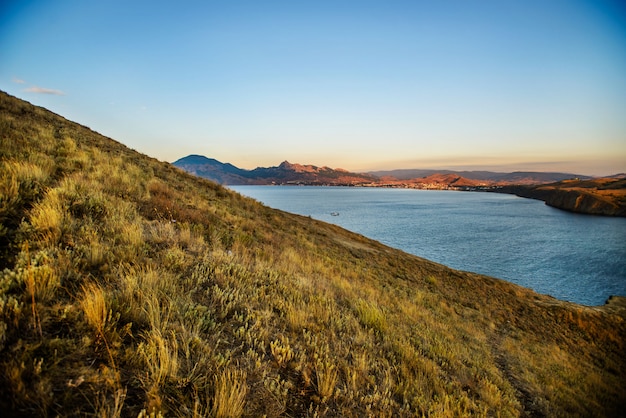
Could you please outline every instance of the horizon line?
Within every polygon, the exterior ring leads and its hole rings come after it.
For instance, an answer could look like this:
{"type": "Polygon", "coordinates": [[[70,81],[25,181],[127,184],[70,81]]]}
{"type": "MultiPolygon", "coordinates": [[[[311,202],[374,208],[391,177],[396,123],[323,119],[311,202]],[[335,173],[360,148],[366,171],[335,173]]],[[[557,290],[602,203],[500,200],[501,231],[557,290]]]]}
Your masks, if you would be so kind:
{"type": "MultiPolygon", "coordinates": [[[[260,168],[268,168],[277,167],[286,162],[294,165],[309,166],[321,168],[325,167],[334,170],[343,170],[358,174],[369,174],[378,172],[419,171],[424,171],[439,172],[446,171],[458,173],[463,172],[487,172],[501,174],[526,173],[563,174],[594,178],[614,177],[626,174],[626,171],[611,172],[611,174],[590,174],[565,170],[551,169],[541,170],[533,169],[513,168],[507,169],[502,166],[499,168],[492,168],[487,164],[484,166],[473,165],[469,167],[454,167],[436,166],[432,167],[390,168],[352,169],[346,169],[342,167],[332,167],[325,164],[321,165],[309,163],[292,162],[287,159],[283,159],[280,163],[272,165],[258,165],[253,168],[247,168],[241,167],[231,161],[226,161],[196,153],[192,153],[172,161],[167,161],[172,164],[186,157],[196,156],[214,160],[222,164],[229,164],[234,166],[239,169],[250,171],[260,168]]],[[[525,162],[518,165],[535,164],[550,164],[550,162],[525,162]]],[[[563,164],[563,162],[553,162],[553,164],[563,164]]],[[[518,164],[506,164],[513,167],[518,164]]]]}

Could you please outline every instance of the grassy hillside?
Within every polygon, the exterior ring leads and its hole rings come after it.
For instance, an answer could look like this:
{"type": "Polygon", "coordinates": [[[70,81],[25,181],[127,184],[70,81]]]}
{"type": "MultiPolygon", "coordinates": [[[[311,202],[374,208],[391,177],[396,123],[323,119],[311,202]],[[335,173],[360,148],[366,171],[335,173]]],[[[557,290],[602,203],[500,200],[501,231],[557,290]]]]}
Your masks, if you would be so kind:
{"type": "Polygon", "coordinates": [[[626,324],[620,307],[593,308],[564,303],[496,279],[458,271],[400,252],[332,225],[266,208],[258,203],[138,153],[73,122],[0,93],[0,406],[3,416],[193,417],[282,416],[618,416],[626,406],[626,363],[624,359],[626,324]]]}

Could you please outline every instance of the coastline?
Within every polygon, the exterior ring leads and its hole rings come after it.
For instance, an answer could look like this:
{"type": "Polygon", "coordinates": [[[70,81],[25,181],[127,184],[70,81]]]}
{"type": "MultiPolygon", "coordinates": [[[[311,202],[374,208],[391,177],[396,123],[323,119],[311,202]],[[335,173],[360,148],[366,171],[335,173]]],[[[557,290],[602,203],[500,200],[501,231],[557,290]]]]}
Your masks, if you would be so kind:
{"type": "MultiPolygon", "coordinates": [[[[487,192],[507,194],[511,194],[521,197],[544,201],[546,205],[566,211],[580,214],[616,217],[626,217],[626,191],[623,187],[615,189],[607,188],[601,190],[609,192],[602,194],[598,193],[598,188],[568,187],[561,186],[564,182],[541,185],[513,185],[491,186],[457,186],[445,184],[403,183],[395,183],[329,184],[321,182],[312,182],[295,181],[276,184],[264,184],[268,186],[329,187],[392,188],[399,189],[432,190],[472,192],[487,192]]],[[[621,184],[624,180],[618,180],[621,184]]]]}
{"type": "Polygon", "coordinates": [[[622,193],[599,193],[599,188],[564,187],[560,184],[549,184],[551,185],[528,186],[504,186],[492,189],[480,190],[484,191],[509,194],[513,194],[521,197],[534,199],[544,201],[546,205],[574,213],[615,217],[626,217],[626,204],[624,201],[624,189],[603,189],[611,191],[619,191],[622,193]]]}

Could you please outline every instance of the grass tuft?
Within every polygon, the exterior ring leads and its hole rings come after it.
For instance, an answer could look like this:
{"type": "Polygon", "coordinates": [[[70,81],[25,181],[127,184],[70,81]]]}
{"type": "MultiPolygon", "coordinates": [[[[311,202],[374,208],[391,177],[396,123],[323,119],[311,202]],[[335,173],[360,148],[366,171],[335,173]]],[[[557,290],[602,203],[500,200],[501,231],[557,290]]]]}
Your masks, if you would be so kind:
{"type": "Polygon", "coordinates": [[[355,304],[357,313],[360,320],[363,325],[377,331],[382,332],[387,328],[387,323],[385,315],[377,304],[360,299],[358,299],[355,304]]]}
{"type": "Polygon", "coordinates": [[[239,370],[226,369],[220,374],[215,377],[215,394],[213,400],[213,404],[211,412],[211,416],[217,418],[237,418],[243,415],[245,400],[248,389],[246,382],[246,372],[239,370]]]}

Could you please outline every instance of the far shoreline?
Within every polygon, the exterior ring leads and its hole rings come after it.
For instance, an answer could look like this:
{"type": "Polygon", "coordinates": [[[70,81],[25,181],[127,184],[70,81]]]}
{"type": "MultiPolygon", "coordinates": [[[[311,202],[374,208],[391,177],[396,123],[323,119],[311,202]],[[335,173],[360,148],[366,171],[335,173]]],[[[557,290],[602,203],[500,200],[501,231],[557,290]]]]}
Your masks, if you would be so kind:
{"type": "Polygon", "coordinates": [[[558,184],[532,185],[504,185],[478,186],[422,185],[402,183],[398,184],[376,184],[372,183],[356,184],[344,184],[300,182],[293,182],[266,184],[224,184],[225,187],[234,186],[264,186],[287,187],[327,187],[397,189],[438,191],[483,192],[507,194],[512,194],[519,197],[543,201],[547,205],[564,211],[586,215],[590,215],[614,217],[626,217],[626,192],[624,188],[624,196],[621,201],[612,201],[598,196],[587,190],[566,190],[558,184]]]}

